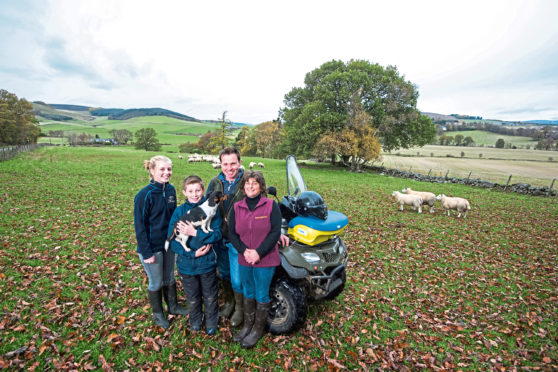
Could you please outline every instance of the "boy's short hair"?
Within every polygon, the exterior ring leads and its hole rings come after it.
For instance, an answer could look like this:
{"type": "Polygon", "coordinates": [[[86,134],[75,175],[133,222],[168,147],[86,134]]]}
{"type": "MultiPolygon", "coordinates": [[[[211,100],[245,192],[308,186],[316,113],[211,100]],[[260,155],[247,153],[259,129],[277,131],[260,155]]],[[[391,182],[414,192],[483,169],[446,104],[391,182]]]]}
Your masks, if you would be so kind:
{"type": "Polygon", "coordinates": [[[201,188],[204,190],[205,188],[202,180],[199,176],[195,175],[191,175],[187,177],[183,180],[183,182],[182,187],[185,192],[187,186],[191,184],[200,184],[201,188]]]}

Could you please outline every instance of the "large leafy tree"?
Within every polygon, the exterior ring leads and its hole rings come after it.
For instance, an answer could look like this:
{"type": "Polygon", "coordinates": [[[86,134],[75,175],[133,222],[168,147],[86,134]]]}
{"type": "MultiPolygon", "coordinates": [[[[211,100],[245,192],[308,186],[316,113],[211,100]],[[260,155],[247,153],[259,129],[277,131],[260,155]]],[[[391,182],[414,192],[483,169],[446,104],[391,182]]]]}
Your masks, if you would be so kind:
{"type": "Polygon", "coordinates": [[[5,90],[1,89],[0,92],[0,144],[17,145],[32,143],[36,143],[40,133],[40,129],[37,125],[37,121],[34,115],[32,104],[23,98],[19,100],[16,95],[5,90]]]}
{"type": "Polygon", "coordinates": [[[136,149],[143,149],[146,151],[158,151],[161,149],[161,145],[158,140],[156,131],[152,128],[143,128],[135,132],[136,141],[135,146],[136,149]]]}
{"type": "Polygon", "coordinates": [[[398,73],[397,68],[393,66],[384,67],[362,60],[352,60],[346,63],[333,60],[308,73],[305,78],[305,86],[293,88],[285,97],[285,107],[281,109],[280,115],[284,123],[286,137],[284,145],[288,151],[303,155],[309,155],[323,134],[339,132],[346,127],[351,97],[358,91],[362,106],[371,117],[370,126],[376,128],[383,150],[390,151],[399,148],[408,148],[414,146],[422,146],[430,142],[436,134],[436,129],[428,117],[420,114],[416,107],[418,92],[415,86],[398,73]]]}

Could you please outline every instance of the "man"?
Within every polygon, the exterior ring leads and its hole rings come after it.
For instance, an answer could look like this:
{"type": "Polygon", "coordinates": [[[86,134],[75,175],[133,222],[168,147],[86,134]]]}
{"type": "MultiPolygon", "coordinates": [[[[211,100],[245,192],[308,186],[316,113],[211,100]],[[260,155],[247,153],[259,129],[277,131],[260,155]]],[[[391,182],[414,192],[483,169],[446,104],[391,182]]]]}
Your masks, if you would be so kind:
{"type": "Polygon", "coordinates": [[[219,210],[223,219],[223,228],[222,226],[223,237],[222,244],[215,244],[219,274],[222,281],[225,298],[225,303],[219,314],[224,317],[230,317],[232,312],[231,325],[235,327],[240,326],[243,320],[243,297],[238,265],[238,254],[228,239],[228,218],[235,202],[242,200],[244,196],[238,185],[244,174],[244,170],[241,167],[241,159],[240,152],[235,147],[227,147],[222,150],[219,155],[221,166],[221,172],[211,180],[207,188],[207,193],[214,191],[221,191],[228,197],[219,205],[219,210]]]}

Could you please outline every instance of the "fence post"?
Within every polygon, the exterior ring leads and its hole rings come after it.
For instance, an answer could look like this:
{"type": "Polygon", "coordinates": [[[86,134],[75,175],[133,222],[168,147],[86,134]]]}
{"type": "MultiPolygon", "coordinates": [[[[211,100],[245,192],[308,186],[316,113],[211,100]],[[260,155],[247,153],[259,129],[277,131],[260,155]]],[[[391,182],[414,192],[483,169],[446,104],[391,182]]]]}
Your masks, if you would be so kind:
{"type": "Polygon", "coordinates": [[[445,177],[446,181],[449,173],[449,168],[446,173],[445,177]]]}
{"type": "Polygon", "coordinates": [[[556,179],[555,177],[552,181],[552,182],[547,193],[547,196],[550,196],[551,192],[551,191],[556,180],[556,179]]]}
{"type": "Polygon", "coordinates": [[[470,176],[472,172],[473,171],[470,171],[467,177],[467,180],[469,180],[470,176]]]}
{"type": "Polygon", "coordinates": [[[508,179],[505,188],[504,186],[504,191],[506,190],[509,184],[512,177],[512,175],[510,175],[508,179]]]}
{"type": "Polygon", "coordinates": [[[428,175],[429,177],[432,169],[429,169],[427,177],[428,175]]]}

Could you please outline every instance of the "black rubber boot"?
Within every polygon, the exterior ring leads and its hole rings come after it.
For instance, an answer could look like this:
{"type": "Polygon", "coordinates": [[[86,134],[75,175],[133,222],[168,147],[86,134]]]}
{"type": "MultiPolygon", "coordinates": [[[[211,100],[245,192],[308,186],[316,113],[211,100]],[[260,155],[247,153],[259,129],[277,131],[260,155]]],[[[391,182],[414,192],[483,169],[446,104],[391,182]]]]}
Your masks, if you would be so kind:
{"type": "Polygon", "coordinates": [[[257,307],[255,319],[254,324],[249,334],[242,339],[241,344],[242,348],[251,348],[257,344],[257,343],[262,337],[264,333],[267,322],[268,316],[269,311],[271,302],[266,303],[257,303],[257,307]]]}
{"type": "Polygon", "coordinates": [[[172,285],[164,287],[163,288],[164,297],[168,307],[168,313],[174,315],[184,315],[182,316],[188,315],[188,311],[184,308],[178,305],[177,296],[176,283],[172,284],[172,285]]]}
{"type": "Polygon", "coordinates": [[[157,291],[148,291],[148,296],[149,300],[152,310],[153,316],[153,320],[155,324],[165,329],[169,328],[170,324],[163,312],[162,305],[162,290],[160,289],[157,291]]]}
{"type": "Polygon", "coordinates": [[[249,299],[244,297],[243,303],[244,311],[244,320],[243,318],[244,325],[242,329],[233,336],[233,340],[236,342],[241,342],[250,332],[254,323],[256,314],[256,303],[255,299],[249,299]]]}
{"type": "Polygon", "coordinates": [[[235,299],[234,299],[232,286],[230,281],[226,280],[222,280],[223,287],[223,291],[225,299],[224,305],[220,308],[219,313],[219,317],[226,318],[230,317],[235,307],[235,299]]]}
{"type": "Polygon", "coordinates": [[[239,327],[243,322],[244,313],[243,298],[244,298],[242,293],[240,293],[234,292],[235,305],[235,309],[233,314],[231,317],[230,322],[231,326],[235,327],[239,327]]]}

